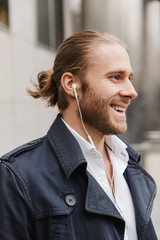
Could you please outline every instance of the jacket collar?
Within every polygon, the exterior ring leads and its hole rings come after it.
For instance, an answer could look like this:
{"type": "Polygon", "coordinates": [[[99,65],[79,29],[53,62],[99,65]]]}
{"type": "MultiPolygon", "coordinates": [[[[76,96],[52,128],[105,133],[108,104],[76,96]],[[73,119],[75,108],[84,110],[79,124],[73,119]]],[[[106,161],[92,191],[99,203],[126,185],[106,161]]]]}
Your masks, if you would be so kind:
{"type": "Polygon", "coordinates": [[[86,162],[86,161],[81,150],[77,141],[71,133],[67,128],[61,119],[61,115],[59,113],[58,115],[48,132],[47,137],[51,145],[51,146],[56,154],[67,179],[69,179],[74,170],[81,164],[86,162]]]}
{"type": "MultiPolygon", "coordinates": [[[[58,114],[57,118],[56,118],[48,132],[47,137],[50,143],[58,158],[67,178],[70,178],[70,176],[75,169],[81,164],[86,162],[86,161],[80,147],[79,146],[78,142],[72,134],[67,128],[61,118],[61,114],[58,114]]],[[[135,162],[139,162],[140,160],[140,154],[137,152],[132,148],[125,142],[127,146],[127,151],[131,160],[135,162]]]]}

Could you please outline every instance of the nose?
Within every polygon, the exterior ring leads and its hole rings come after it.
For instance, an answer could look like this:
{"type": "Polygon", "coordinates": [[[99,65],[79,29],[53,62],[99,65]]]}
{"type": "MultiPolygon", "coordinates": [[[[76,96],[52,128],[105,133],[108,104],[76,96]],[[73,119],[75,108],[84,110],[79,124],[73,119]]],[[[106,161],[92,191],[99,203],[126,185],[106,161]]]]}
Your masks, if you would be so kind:
{"type": "Polygon", "coordinates": [[[138,94],[137,93],[132,83],[128,78],[125,82],[124,86],[123,84],[123,90],[122,88],[120,92],[119,92],[121,96],[131,98],[129,99],[133,99],[136,98],[138,94]]]}

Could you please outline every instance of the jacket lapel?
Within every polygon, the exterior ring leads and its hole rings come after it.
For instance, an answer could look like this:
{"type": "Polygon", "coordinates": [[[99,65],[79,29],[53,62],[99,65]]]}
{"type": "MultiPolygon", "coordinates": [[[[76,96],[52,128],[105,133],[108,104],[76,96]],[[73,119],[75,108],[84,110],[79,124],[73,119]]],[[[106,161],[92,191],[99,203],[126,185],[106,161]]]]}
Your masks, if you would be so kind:
{"type": "MultiPolygon", "coordinates": [[[[156,185],[154,181],[150,175],[142,168],[140,164],[139,164],[135,161],[133,161],[133,151],[130,157],[130,158],[126,172],[126,179],[130,188],[131,193],[134,206],[135,210],[136,222],[137,228],[137,232],[139,239],[142,239],[142,237],[150,221],[153,204],[154,199],[156,194],[156,185]]],[[[128,149],[129,155],[130,153],[128,149]]]]}
{"type": "Polygon", "coordinates": [[[85,207],[87,211],[97,214],[106,215],[118,218],[122,220],[123,220],[119,213],[112,202],[108,196],[89,172],[87,172],[88,178],[88,187],[86,197],[85,207]]]}

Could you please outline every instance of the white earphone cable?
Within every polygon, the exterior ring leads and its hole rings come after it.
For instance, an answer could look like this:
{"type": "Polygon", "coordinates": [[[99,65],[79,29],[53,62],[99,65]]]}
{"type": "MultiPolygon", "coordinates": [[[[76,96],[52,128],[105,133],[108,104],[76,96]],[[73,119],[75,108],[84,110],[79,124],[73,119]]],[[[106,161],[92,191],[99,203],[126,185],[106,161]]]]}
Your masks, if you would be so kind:
{"type": "Polygon", "coordinates": [[[92,147],[93,145],[95,149],[95,146],[92,139],[87,130],[84,124],[82,115],[80,107],[78,98],[77,93],[75,88],[76,86],[77,85],[73,86],[75,96],[77,104],[80,117],[81,122],[84,129],[90,142],[92,145],[92,147]]]}

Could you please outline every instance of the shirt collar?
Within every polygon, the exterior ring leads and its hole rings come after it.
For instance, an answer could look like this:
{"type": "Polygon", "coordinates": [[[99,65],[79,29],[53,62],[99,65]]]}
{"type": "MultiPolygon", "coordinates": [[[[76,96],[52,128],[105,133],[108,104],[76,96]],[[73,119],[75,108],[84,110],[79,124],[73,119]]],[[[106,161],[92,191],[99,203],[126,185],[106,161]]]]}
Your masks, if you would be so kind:
{"type": "MultiPolygon", "coordinates": [[[[119,138],[115,135],[106,135],[105,138],[105,142],[109,149],[110,149],[120,160],[121,158],[126,165],[129,159],[128,152],[126,151],[127,145],[119,138]]],[[[70,131],[76,139],[78,142],[84,155],[88,153],[90,151],[94,149],[95,150],[96,150],[91,144],[82,137],[72,128],[62,119],[62,120],[66,126],[70,131]]]]}
{"type": "Polygon", "coordinates": [[[106,135],[105,137],[105,141],[110,150],[119,158],[123,160],[126,164],[128,162],[129,158],[129,157],[128,153],[126,149],[127,149],[127,145],[118,137],[115,135],[106,135]]]}

